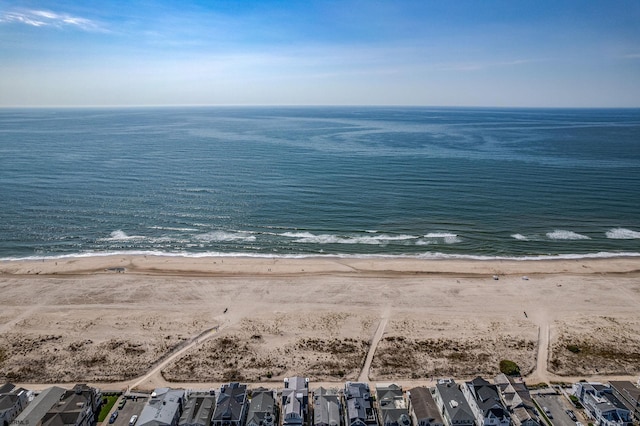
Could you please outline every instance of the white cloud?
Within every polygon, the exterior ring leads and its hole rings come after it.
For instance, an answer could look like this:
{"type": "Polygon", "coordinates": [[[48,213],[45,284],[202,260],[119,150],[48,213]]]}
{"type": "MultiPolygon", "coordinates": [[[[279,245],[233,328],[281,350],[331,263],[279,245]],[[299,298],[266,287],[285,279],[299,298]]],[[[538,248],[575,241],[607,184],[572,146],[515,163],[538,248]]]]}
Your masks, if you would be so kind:
{"type": "Polygon", "coordinates": [[[19,23],[36,27],[54,27],[61,28],[66,26],[72,27],[86,31],[93,31],[104,32],[105,30],[100,24],[92,20],[85,18],[62,13],[58,13],[46,10],[16,10],[7,12],[0,12],[0,23],[19,23]]]}

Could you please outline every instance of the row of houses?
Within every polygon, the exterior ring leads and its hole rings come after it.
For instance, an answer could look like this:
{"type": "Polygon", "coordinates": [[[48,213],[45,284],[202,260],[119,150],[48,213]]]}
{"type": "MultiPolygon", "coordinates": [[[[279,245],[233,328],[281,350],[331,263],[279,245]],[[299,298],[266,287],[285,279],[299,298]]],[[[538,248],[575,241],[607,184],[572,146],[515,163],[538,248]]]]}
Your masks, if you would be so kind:
{"type": "MultiPolygon", "coordinates": [[[[156,389],[150,396],[139,416],[136,426],[543,426],[526,384],[520,380],[500,373],[491,383],[481,377],[459,384],[452,379],[440,380],[434,388],[417,387],[404,392],[400,386],[393,384],[377,384],[373,394],[366,383],[347,382],[342,389],[309,388],[309,379],[301,377],[286,378],[280,391],[258,388],[249,392],[246,384],[229,383],[216,390],[203,391],[163,388],[156,389]]],[[[34,396],[30,391],[7,384],[0,388],[0,426],[95,426],[102,397],[99,390],[80,383],[70,390],[54,386],[34,396]]],[[[580,382],[574,385],[572,391],[580,400],[597,426],[630,426],[634,417],[640,421],[640,389],[629,382],[611,382],[607,384],[580,382]]]]}
{"type": "Polygon", "coordinates": [[[278,391],[259,388],[249,393],[246,385],[235,383],[226,384],[218,390],[205,393],[194,393],[182,390],[156,389],[138,419],[137,426],[511,426],[540,426],[540,422],[525,384],[500,374],[493,384],[479,377],[460,386],[452,380],[440,381],[435,388],[418,387],[405,392],[396,384],[377,384],[373,394],[366,383],[347,382],[342,390],[320,388],[310,391],[308,378],[294,377],[285,379],[283,388],[278,391]]]}
{"type": "Polygon", "coordinates": [[[481,377],[477,377],[471,381],[459,385],[452,379],[439,381],[433,390],[433,396],[443,420],[443,424],[447,426],[540,426],[541,424],[539,416],[525,383],[517,380],[512,377],[500,374],[495,379],[493,384],[481,377]]]}

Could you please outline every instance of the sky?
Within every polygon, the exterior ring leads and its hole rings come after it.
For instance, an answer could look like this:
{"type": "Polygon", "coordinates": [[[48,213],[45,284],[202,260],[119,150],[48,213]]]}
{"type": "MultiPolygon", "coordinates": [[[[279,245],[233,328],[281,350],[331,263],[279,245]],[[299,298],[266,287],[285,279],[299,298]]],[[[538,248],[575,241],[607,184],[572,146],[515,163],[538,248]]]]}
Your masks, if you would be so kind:
{"type": "Polygon", "coordinates": [[[109,0],[0,1],[0,106],[260,105],[405,105],[527,107],[640,107],[640,0],[470,0],[386,0],[295,0],[194,1],[109,0]]]}

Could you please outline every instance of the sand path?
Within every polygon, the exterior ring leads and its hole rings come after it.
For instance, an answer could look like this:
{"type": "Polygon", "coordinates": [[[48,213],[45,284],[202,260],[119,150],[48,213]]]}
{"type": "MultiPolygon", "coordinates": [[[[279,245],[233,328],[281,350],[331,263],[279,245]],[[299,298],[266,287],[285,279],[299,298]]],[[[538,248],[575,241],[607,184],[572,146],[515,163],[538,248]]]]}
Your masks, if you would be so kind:
{"type": "Polygon", "coordinates": [[[358,378],[358,382],[369,382],[369,373],[374,355],[379,342],[383,335],[389,319],[390,311],[391,311],[388,305],[383,312],[382,316],[379,322],[376,330],[370,344],[368,353],[365,362],[361,371],[358,378]]]}
{"type": "Polygon", "coordinates": [[[548,323],[544,323],[539,328],[537,359],[536,360],[536,368],[529,377],[531,379],[536,379],[542,382],[548,382],[550,374],[547,369],[548,364],[549,352],[550,328],[548,323]]]}

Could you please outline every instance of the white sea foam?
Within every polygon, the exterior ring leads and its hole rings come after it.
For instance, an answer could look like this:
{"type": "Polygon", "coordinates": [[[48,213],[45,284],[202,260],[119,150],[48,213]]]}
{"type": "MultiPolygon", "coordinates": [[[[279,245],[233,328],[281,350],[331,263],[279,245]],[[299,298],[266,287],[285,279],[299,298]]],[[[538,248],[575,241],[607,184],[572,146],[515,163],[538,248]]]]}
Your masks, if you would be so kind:
{"type": "Polygon", "coordinates": [[[298,238],[293,241],[297,243],[318,244],[357,244],[380,245],[388,244],[390,242],[403,242],[418,238],[418,237],[411,235],[398,235],[378,234],[362,236],[341,236],[333,234],[314,234],[306,232],[296,233],[289,233],[281,234],[289,237],[298,238]]]}
{"type": "Polygon", "coordinates": [[[640,232],[624,228],[613,228],[606,232],[605,234],[608,239],[640,239],[640,232]]]}
{"type": "Polygon", "coordinates": [[[530,241],[530,237],[520,234],[512,234],[511,237],[517,240],[526,241],[530,241]]]}
{"type": "Polygon", "coordinates": [[[241,241],[250,242],[256,240],[256,237],[250,233],[245,231],[232,232],[220,231],[212,231],[207,233],[203,234],[196,235],[195,238],[200,241],[205,242],[218,242],[241,241]]]}
{"type": "Polygon", "coordinates": [[[453,244],[461,242],[462,240],[457,234],[444,232],[435,232],[424,235],[424,239],[425,238],[438,241],[441,240],[447,244],[453,244]]]}
{"type": "Polygon", "coordinates": [[[294,238],[313,238],[315,235],[311,233],[307,232],[284,232],[286,233],[278,234],[272,234],[275,235],[280,235],[285,237],[294,238]]]}
{"type": "Polygon", "coordinates": [[[588,236],[576,233],[572,231],[560,230],[556,230],[545,235],[550,239],[555,240],[587,240],[591,238],[588,236]]]}
{"type": "Polygon", "coordinates": [[[148,227],[151,229],[164,230],[174,231],[189,232],[197,231],[197,229],[193,228],[183,227],[185,228],[179,227],[173,227],[153,226],[148,227]]]}
{"type": "Polygon", "coordinates": [[[124,231],[120,230],[116,230],[116,231],[111,232],[110,236],[106,238],[99,239],[99,241],[125,241],[138,240],[142,240],[146,238],[145,236],[140,236],[132,235],[134,236],[127,235],[124,231]]]}

